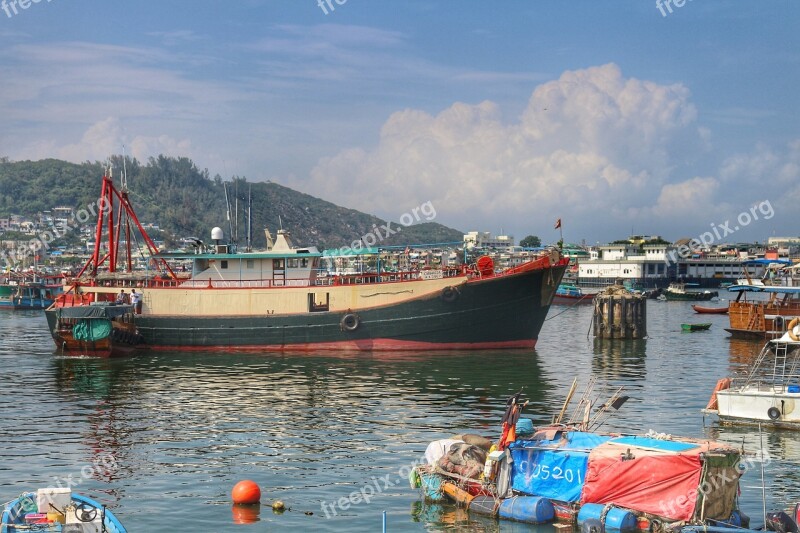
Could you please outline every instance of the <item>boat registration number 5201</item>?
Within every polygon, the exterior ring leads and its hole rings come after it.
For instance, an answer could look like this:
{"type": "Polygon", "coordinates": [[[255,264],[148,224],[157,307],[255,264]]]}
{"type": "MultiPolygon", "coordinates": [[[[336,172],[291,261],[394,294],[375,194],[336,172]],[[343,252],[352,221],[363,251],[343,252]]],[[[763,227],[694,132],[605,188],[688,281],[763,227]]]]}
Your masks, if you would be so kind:
{"type": "Polygon", "coordinates": [[[557,466],[553,466],[540,464],[536,464],[532,472],[527,472],[526,475],[529,479],[535,479],[546,480],[551,478],[557,480],[563,480],[569,483],[575,482],[579,484],[583,484],[582,473],[580,469],[564,468],[557,466]]]}

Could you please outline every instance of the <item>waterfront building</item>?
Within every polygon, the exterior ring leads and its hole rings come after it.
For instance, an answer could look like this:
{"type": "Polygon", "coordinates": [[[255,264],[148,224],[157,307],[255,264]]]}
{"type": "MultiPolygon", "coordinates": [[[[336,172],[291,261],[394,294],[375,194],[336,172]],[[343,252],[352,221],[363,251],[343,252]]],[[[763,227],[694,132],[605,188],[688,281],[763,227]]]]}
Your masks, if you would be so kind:
{"type": "Polygon", "coordinates": [[[464,235],[463,240],[465,248],[469,249],[476,248],[482,248],[507,249],[515,246],[514,236],[508,235],[493,236],[490,232],[485,232],[471,231],[464,235]]]}

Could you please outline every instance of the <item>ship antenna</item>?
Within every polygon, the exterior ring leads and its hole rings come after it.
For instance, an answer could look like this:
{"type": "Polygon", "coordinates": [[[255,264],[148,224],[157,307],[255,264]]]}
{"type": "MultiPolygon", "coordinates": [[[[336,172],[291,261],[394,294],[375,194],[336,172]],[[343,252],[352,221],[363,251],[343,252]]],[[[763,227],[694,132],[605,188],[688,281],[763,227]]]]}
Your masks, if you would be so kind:
{"type": "Polygon", "coordinates": [[[125,147],[123,143],[122,149],[123,147],[123,172],[121,180],[122,190],[124,192],[128,192],[127,181],[126,158],[125,147]]]}
{"type": "Polygon", "coordinates": [[[229,223],[230,237],[233,238],[233,228],[231,220],[230,204],[227,192],[227,183],[223,183],[224,190],[225,194],[226,208],[226,218],[229,223]]]}
{"type": "Polygon", "coordinates": [[[247,251],[252,251],[252,206],[251,185],[249,185],[248,190],[248,197],[247,220],[247,251]]]}

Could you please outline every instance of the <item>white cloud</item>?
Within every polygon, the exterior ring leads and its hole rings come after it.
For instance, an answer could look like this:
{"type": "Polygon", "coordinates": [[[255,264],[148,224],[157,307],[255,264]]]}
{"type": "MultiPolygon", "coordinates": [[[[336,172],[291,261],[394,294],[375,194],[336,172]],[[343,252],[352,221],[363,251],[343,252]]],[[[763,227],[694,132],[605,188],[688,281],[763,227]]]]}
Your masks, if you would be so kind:
{"type": "Polygon", "coordinates": [[[518,122],[504,123],[497,105],[488,101],[475,105],[456,103],[435,116],[412,108],[392,114],[384,125],[375,149],[353,148],[321,160],[311,172],[311,185],[298,182],[294,185],[337,202],[391,218],[428,199],[436,205],[440,222],[468,229],[484,229],[489,224],[530,228],[547,227],[558,217],[586,226],[630,225],[632,216],[668,216],[671,205],[686,206],[685,198],[697,195],[705,200],[715,191],[715,178],[695,178],[676,185],[671,173],[676,166],[674,150],[681,150],[681,159],[691,160],[706,151],[708,132],[702,132],[695,123],[697,114],[687,89],[681,85],[664,85],[623,77],[616,64],[565,72],[560,78],[537,86],[518,122]]]}
{"type": "Polygon", "coordinates": [[[31,146],[30,150],[39,158],[55,157],[73,162],[94,161],[103,161],[111,155],[123,153],[123,146],[127,154],[145,162],[150,157],[162,154],[176,156],[186,156],[191,157],[192,147],[189,139],[177,140],[165,135],[154,136],[136,135],[131,135],[127,133],[118,117],[109,117],[90,126],[82,136],[80,142],[57,147],[52,141],[43,141],[31,146]]]}

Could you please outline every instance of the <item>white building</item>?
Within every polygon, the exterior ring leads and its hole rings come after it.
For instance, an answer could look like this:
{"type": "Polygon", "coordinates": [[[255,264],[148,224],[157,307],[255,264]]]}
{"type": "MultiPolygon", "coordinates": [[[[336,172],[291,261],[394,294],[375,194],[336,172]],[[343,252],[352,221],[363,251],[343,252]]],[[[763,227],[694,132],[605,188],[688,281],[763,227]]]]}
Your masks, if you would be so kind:
{"type": "Polygon", "coordinates": [[[482,248],[509,248],[515,246],[514,237],[509,235],[492,236],[491,232],[485,232],[471,231],[464,235],[463,239],[464,245],[468,250],[475,247],[482,248]]]}
{"type": "Polygon", "coordinates": [[[581,284],[589,286],[604,286],[612,283],[619,278],[624,281],[640,283],[649,286],[654,284],[655,280],[667,278],[669,265],[667,259],[671,246],[664,244],[649,244],[641,246],[630,244],[613,244],[598,247],[590,252],[590,259],[579,262],[578,269],[578,279],[581,284]]]}

